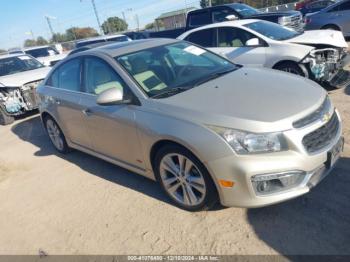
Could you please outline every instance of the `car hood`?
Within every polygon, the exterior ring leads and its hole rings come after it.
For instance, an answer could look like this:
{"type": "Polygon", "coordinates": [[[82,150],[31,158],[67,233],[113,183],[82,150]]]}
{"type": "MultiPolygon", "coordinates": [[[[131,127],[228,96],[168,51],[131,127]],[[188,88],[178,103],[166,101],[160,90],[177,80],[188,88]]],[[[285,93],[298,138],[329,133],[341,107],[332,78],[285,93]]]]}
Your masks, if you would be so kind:
{"type": "Polygon", "coordinates": [[[51,69],[50,67],[45,67],[37,69],[9,75],[0,77],[0,88],[5,86],[6,87],[19,87],[27,83],[44,79],[51,69]]]}
{"type": "Polygon", "coordinates": [[[300,44],[317,45],[330,45],[336,47],[346,48],[349,46],[348,45],[342,33],[343,32],[331,30],[313,30],[311,31],[306,31],[302,34],[298,36],[291,39],[284,41],[287,42],[300,44]]]}
{"type": "Polygon", "coordinates": [[[325,98],[326,92],[317,84],[307,79],[290,74],[269,69],[260,69],[243,67],[243,68],[189,90],[168,98],[154,100],[158,107],[158,111],[162,113],[201,124],[210,125],[221,126],[255,132],[271,132],[287,130],[291,129],[293,122],[302,118],[314,111],[321,105],[325,98]]]}

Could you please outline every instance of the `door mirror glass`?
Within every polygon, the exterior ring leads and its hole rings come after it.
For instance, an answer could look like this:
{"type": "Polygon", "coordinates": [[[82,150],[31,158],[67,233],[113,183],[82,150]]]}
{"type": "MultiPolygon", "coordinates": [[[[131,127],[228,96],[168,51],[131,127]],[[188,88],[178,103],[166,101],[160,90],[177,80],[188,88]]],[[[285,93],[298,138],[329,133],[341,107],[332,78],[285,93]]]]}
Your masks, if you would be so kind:
{"type": "Polygon", "coordinates": [[[97,104],[104,106],[109,105],[115,105],[127,103],[129,101],[124,100],[123,97],[123,90],[121,89],[112,88],[108,89],[99,94],[97,98],[97,104]]]}
{"type": "Polygon", "coordinates": [[[259,46],[260,46],[260,42],[258,38],[253,38],[246,41],[246,46],[250,47],[259,46]]]}
{"type": "Polygon", "coordinates": [[[225,17],[227,19],[225,20],[231,21],[238,20],[238,17],[236,15],[232,14],[230,15],[229,15],[225,17]]]}

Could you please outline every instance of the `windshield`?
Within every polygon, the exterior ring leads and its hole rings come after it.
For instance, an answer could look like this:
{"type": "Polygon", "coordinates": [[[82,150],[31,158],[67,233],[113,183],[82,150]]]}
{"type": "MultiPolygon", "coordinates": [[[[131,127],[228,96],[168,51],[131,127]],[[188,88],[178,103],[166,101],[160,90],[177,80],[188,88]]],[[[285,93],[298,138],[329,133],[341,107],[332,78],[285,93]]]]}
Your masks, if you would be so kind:
{"type": "Polygon", "coordinates": [[[58,52],[58,51],[51,47],[43,47],[45,48],[41,48],[30,50],[26,50],[25,53],[30,55],[36,58],[40,57],[44,57],[56,55],[60,54],[58,52]]]}
{"type": "Polygon", "coordinates": [[[287,40],[295,37],[301,34],[291,29],[281,26],[277,24],[265,21],[258,21],[260,22],[255,22],[247,24],[244,25],[244,26],[261,34],[271,39],[276,40],[287,40]]]}
{"type": "Polygon", "coordinates": [[[262,12],[254,8],[244,4],[233,4],[232,6],[234,10],[242,16],[245,17],[247,17],[258,14],[261,14],[262,12]]]}
{"type": "Polygon", "coordinates": [[[181,92],[194,87],[198,84],[208,81],[219,75],[235,70],[240,67],[218,56],[203,49],[185,42],[173,44],[160,46],[115,58],[127,71],[135,80],[143,90],[149,97],[156,97],[160,98],[159,94],[168,94],[168,96],[181,92]]]}
{"type": "Polygon", "coordinates": [[[0,76],[4,76],[22,72],[36,69],[44,67],[40,62],[28,56],[24,55],[23,56],[7,57],[9,58],[0,59],[0,76]]]}

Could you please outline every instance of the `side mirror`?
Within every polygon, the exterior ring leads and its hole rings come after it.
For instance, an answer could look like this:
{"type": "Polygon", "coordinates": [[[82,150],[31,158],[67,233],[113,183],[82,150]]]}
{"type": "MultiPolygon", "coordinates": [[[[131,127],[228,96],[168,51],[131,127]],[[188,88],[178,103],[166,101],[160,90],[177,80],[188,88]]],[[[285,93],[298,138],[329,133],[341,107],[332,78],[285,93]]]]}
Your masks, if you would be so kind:
{"type": "Polygon", "coordinates": [[[257,38],[254,38],[247,40],[245,45],[249,47],[254,47],[262,45],[260,44],[260,40],[257,38]]]}
{"type": "Polygon", "coordinates": [[[130,102],[130,100],[124,100],[123,93],[123,91],[119,89],[115,88],[111,88],[104,91],[98,95],[96,102],[99,105],[105,106],[112,105],[125,104],[130,102]]]}
{"type": "Polygon", "coordinates": [[[227,16],[224,18],[228,21],[230,21],[239,20],[239,19],[236,15],[232,14],[227,16]]]}

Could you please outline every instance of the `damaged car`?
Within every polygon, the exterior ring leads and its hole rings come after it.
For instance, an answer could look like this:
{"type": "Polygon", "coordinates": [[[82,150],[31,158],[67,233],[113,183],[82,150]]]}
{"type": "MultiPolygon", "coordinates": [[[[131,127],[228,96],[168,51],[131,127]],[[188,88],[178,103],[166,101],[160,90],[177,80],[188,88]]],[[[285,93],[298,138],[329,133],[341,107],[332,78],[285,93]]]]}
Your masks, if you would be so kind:
{"type": "Polygon", "coordinates": [[[28,55],[19,54],[15,55],[8,55],[0,56],[0,125],[7,125],[13,123],[15,119],[15,117],[38,108],[38,102],[36,94],[36,88],[46,76],[50,70],[50,67],[46,67],[34,58],[28,55]]]}
{"type": "Polygon", "coordinates": [[[343,88],[350,84],[349,60],[348,46],[341,32],[330,30],[318,30],[298,32],[271,22],[256,20],[242,20],[238,21],[230,21],[206,26],[189,31],[179,37],[179,39],[185,40],[207,48],[212,51],[227,58],[236,63],[256,67],[266,67],[283,71],[309,78],[324,86],[330,86],[334,88],[343,88]]]}

